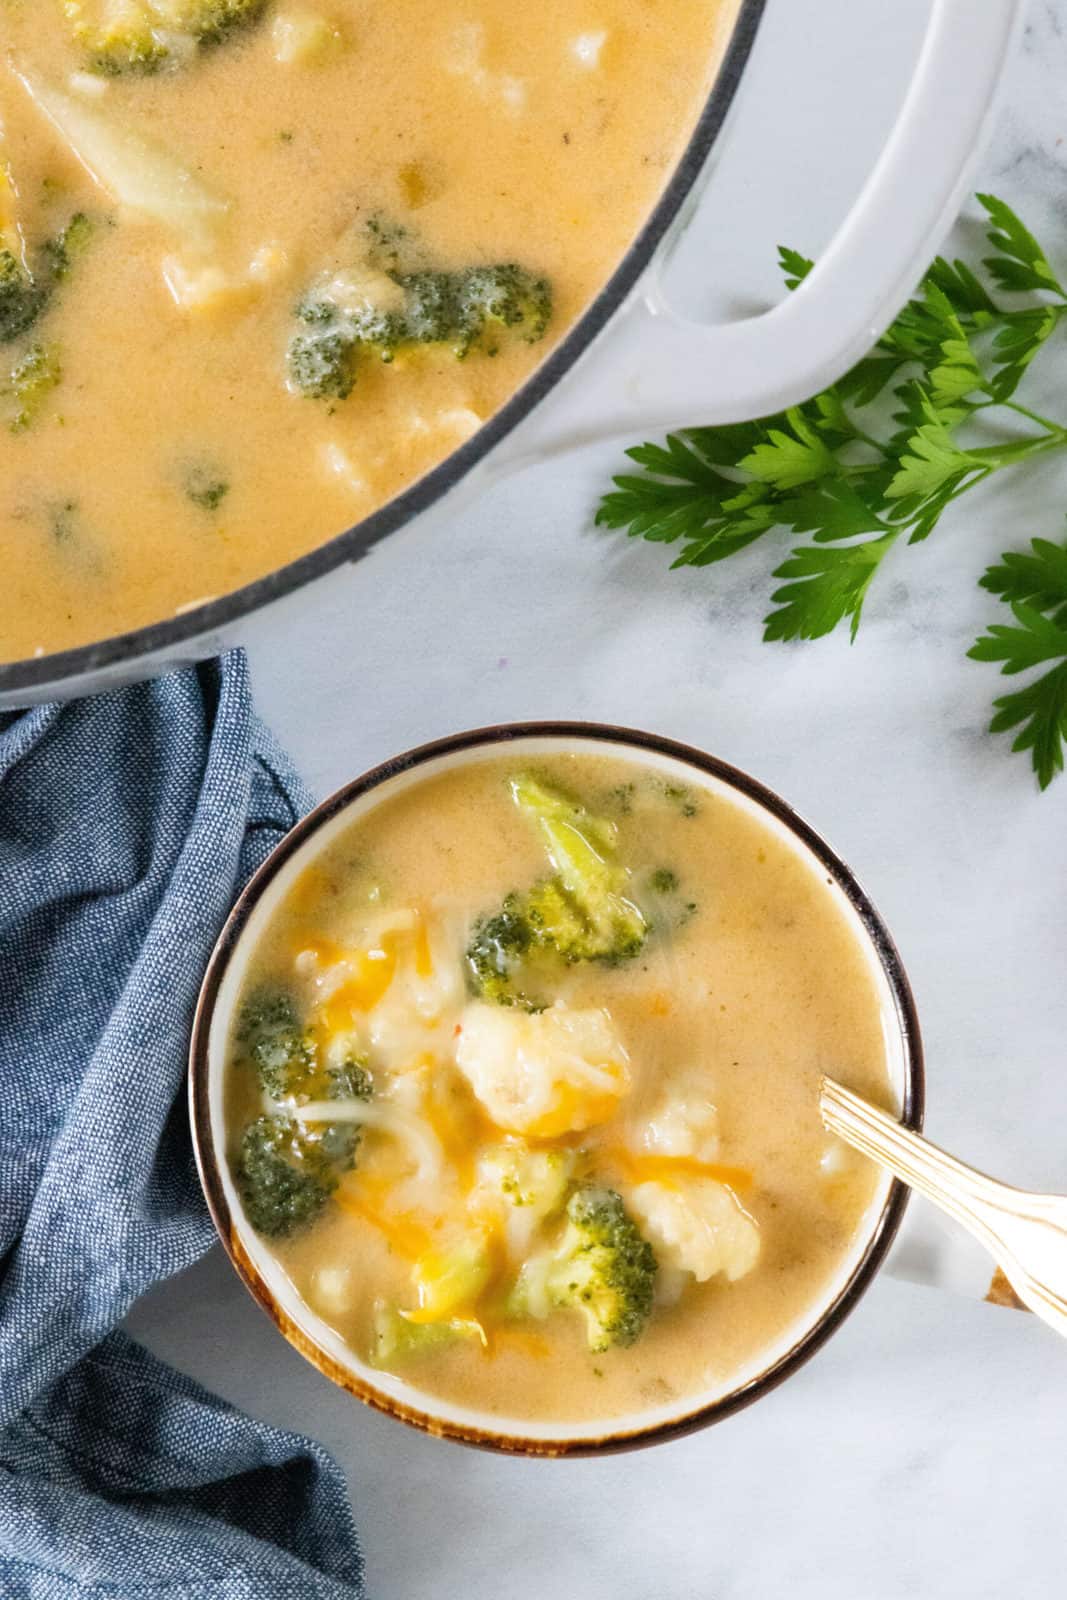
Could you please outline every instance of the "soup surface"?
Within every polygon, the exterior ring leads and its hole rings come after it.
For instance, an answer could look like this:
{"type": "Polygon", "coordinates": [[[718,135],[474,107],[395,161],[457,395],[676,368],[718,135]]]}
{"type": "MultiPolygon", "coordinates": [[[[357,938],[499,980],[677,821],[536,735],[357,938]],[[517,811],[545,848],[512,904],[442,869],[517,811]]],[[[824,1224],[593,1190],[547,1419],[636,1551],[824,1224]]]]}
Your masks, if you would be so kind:
{"type": "Polygon", "coordinates": [[[609,276],[671,173],[707,91],[731,0],[546,0],[528,7],[492,0],[146,0],[0,0],[0,554],[9,582],[0,625],[0,659],[18,658],[117,633],[236,587],[314,547],[366,515],[461,444],[523,381],[609,276]],[[198,44],[207,16],[246,20],[198,44]]]}
{"type": "Polygon", "coordinates": [[[523,769],[498,756],[423,781],[376,806],[306,868],[260,940],[248,972],[231,1043],[226,1102],[229,1161],[247,1213],[307,1303],[364,1359],[448,1400],[511,1418],[603,1419],[731,1383],[825,1292],[875,1195],[873,1169],[822,1131],[817,1108],[819,1073],[829,1069],[862,1092],[890,1104],[882,1020],[871,974],[834,888],[756,815],[719,793],[675,784],[618,758],[556,755],[523,769]]]}

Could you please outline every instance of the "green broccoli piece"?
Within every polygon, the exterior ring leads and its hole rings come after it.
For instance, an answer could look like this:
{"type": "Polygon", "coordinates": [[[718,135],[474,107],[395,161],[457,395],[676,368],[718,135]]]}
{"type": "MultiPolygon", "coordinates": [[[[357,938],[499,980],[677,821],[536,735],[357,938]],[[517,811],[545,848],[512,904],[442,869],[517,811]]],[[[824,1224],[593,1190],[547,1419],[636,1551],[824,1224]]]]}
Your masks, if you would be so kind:
{"type": "Polygon", "coordinates": [[[576,1153],[572,1150],[560,1148],[541,1149],[516,1140],[505,1143],[486,1157],[484,1163],[498,1180],[501,1191],[513,1206],[527,1210],[536,1218],[543,1220],[555,1214],[562,1206],[571,1182],[576,1162],[576,1153]]]}
{"type": "Polygon", "coordinates": [[[552,291],[548,281],[513,263],[457,270],[401,270],[399,264],[407,236],[373,217],[367,225],[368,239],[363,248],[365,265],[322,277],[294,308],[300,326],[288,348],[288,383],[293,390],[311,398],[346,399],[353,389],[361,361],[372,358],[388,365],[403,353],[430,346],[448,350],[460,360],[476,349],[495,355],[494,328],[533,343],[543,338],[552,312],[552,291]]]}
{"type": "Polygon", "coordinates": [[[649,887],[654,893],[662,895],[670,894],[677,890],[679,881],[677,874],[670,868],[659,868],[651,873],[649,879],[649,887]]]}
{"type": "Polygon", "coordinates": [[[510,1315],[544,1317],[552,1308],[579,1310],[585,1316],[588,1346],[596,1354],[613,1347],[632,1345],[642,1334],[652,1311],[658,1266],[652,1246],[644,1239],[616,1191],[584,1186],[574,1192],[567,1205],[565,1230],[555,1250],[527,1261],[506,1303],[510,1315]]]}
{"type": "Polygon", "coordinates": [[[63,281],[76,263],[86,252],[93,238],[95,227],[88,215],[79,212],[74,214],[64,229],[43,247],[52,284],[63,281]]]}
{"type": "Polygon", "coordinates": [[[640,951],[647,935],[647,925],[641,911],[623,895],[629,880],[629,871],[614,859],[617,832],[612,822],[594,815],[577,802],[523,774],[510,782],[514,802],[538,825],[556,874],[550,893],[533,891],[527,908],[542,943],[555,944],[558,937],[565,960],[598,960],[614,962],[630,959],[640,951]]]}
{"type": "Polygon", "coordinates": [[[325,327],[309,334],[297,334],[290,342],[288,354],[288,370],[290,385],[308,398],[330,398],[342,400],[348,397],[355,383],[354,343],[339,332],[325,327]]]}
{"type": "Polygon", "coordinates": [[[186,465],[183,474],[183,487],[187,498],[200,509],[207,511],[216,511],[229,491],[230,485],[210,464],[203,462],[193,462],[186,465]]]}
{"type": "Polygon", "coordinates": [[[304,1029],[298,1020],[294,1004],[287,994],[268,991],[257,992],[242,1007],[235,1036],[254,1066],[264,1090],[277,1100],[295,1092],[313,1070],[313,1053],[304,1029]]]}
{"type": "Polygon", "coordinates": [[[523,776],[511,780],[512,795],[519,807],[536,822],[543,834],[555,874],[524,893],[509,893],[500,912],[476,922],[466,951],[469,985],[473,993],[490,1002],[539,1010],[544,1004],[529,993],[553,962],[597,961],[613,965],[634,957],[643,947],[649,929],[641,910],[624,895],[630,872],[614,859],[618,833],[613,823],[529,777],[523,776]]]}
{"type": "Polygon", "coordinates": [[[11,343],[29,331],[41,315],[49,297],[49,284],[30,275],[12,251],[0,248],[0,344],[11,343]]]}
{"type": "Polygon", "coordinates": [[[666,782],[663,786],[663,794],[668,801],[677,807],[683,817],[692,818],[698,814],[699,808],[697,801],[691,789],[684,785],[666,782]]]}
{"type": "Polygon", "coordinates": [[[187,62],[199,48],[219,44],[237,30],[257,20],[266,7],[267,0],[62,0],[62,6],[76,43],[84,52],[89,69],[103,75],[148,74],[187,62]]]}
{"type": "Polygon", "coordinates": [[[466,338],[468,348],[477,343],[492,324],[515,331],[526,343],[536,343],[544,336],[552,314],[552,294],[549,282],[513,262],[492,266],[475,267],[451,276],[451,292],[455,294],[459,326],[466,338]]]}
{"type": "Polygon", "coordinates": [[[651,911],[653,925],[657,930],[682,928],[698,910],[697,903],[686,896],[677,873],[669,868],[661,867],[649,874],[645,884],[649,892],[655,899],[655,904],[651,911]]]}
{"type": "Polygon", "coordinates": [[[263,1090],[274,1099],[292,1098],[298,1102],[325,1099],[370,1099],[374,1087],[364,1059],[352,1057],[337,1067],[322,1063],[313,1034],[302,1025],[290,995],[266,987],[254,993],[240,1011],[234,1039],[256,1072],[263,1090]]]}
{"type": "MultiPolygon", "coordinates": [[[[236,1175],[249,1219],[258,1231],[268,1236],[283,1236],[314,1219],[345,1172],[355,1164],[362,1132],[359,1122],[305,1122],[283,1111],[261,1116],[244,1131],[236,1164],[236,1175]]],[[[313,1035],[302,1026],[290,996],[267,989],[256,992],[242,1008],[235,1032],[237,1059],[250,1065],[267,1095],[299,1104],[322,1100],[370,1100],[374,1085],[364,1060],[352,1056],[338,1066],[322,1063],[313,1035]]]]}
{"type": "Polygon", "coordinates": [[[257,1232],[269,1237],[282,1237],[308,1224],[320,1213],[341,1174],[325,1158],[321,1144],[311,1141],[311,1130],[287,1115],[263,1115],[244,1129],[235,1174],[249,1220],[257,1232]]]}
{"type": "Polygon", "coordinates": [[[501,912],[476,922],[466,951],[469,985],[473,993],[490,1002],[503,1005],[515,1005],[531,1010],[543,1009],[543,1005],[528,998],[516,988],[516,974],[534,943],[533,928],[526,916],[521,897],[512,893],[505,900],[501,912]]]}
{"type": "MultiPolygon", "coordinates": [[[[83,213],[76,213],[60,232],[35,251],[30,268],[9,248],[0,246],[0,345],[22,341],[48,309],[55,291],[87,247],[94,226],[83,213]]],[[[6,423],[12,432],[22,432],[33,423],[49,395],[62,380],[62,366],[55,347],[36,342],[25,346],[11,365],[7,382],[0,385],[0,399],[8,401],[6,423]]]]}
{"type": "Polygon", "coordinates": [[[375,1304],[369,1361],[375,1368],[389,1368],[447,1348],[462,1337],[477,1337],[477,1330],[472,1326],[455,1320],[429,1323],[414,1323],[406,1319],[395,1306],[380,1300],[375,1304]]]}
{"type": "Polygon", "coordinates": [[[11,368],[9,383],[0,390],[0,397],[11,402],[7,420],[10,432],[19,433],[31,426],[49,393],[61,382],[62,370],[58,356],[54,348],[34,343],[11,368]]]}
{"type": "MultiPolygon", "coordinates": [[[[343,1122],[306,1123],[283,1112],[261,1115],[244,1130],[235,1167],[235,1175],[249,1220],[257,1231],[269,1237],[282,1237],[308,1224],[318,1216],[343,1175],[355,1165],[362,1133],[359,1123],[343,1122]]],[[[348,1098],[341,1090],[331,1098],[348,1098]]]]}

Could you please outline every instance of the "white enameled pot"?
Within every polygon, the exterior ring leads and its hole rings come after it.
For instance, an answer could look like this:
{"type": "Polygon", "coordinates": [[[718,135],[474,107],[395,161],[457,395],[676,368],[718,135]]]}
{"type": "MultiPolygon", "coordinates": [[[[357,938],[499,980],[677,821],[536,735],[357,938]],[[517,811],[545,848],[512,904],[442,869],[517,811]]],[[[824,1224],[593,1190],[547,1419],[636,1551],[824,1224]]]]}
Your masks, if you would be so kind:
{"type": "Polygon", "coordinates": [[[448,460],[364,520],[283,567],[239,589],[132,632],[45,656],[0,666],[0,708],[84,694],[215,653],[241,640],[246,620],[363,556],[388,534],[497,476],[601,438],[632,439],[684,425],[715,424],[772,414],[830,384],[871,347],[903,303],[959,209],[989,129],[996,94],[1026,0],[932,0],[923,48],[898,120],[867,183],[819,264],[797,291],[763,315],[714,327],[696,323],[673,312],[662,290],[662,269],[697,204],[740,85],[766,0],[726,0],[718,70],[694,134],[652,213],[603,290],[523,388],[448,460]],[[591,416],[588,397],[594,386],[613,400],[591,416]]]}

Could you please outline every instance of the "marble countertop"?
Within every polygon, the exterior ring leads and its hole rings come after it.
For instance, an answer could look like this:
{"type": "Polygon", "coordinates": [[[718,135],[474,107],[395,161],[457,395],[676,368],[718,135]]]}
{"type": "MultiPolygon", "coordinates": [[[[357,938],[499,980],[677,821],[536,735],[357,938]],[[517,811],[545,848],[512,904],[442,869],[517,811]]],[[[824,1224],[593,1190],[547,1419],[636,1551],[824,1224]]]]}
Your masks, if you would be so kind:
{"type": "MultiPolygon", "coordinates": [[[[1067,1186],[1062,1040],[1067,1032],[1066,779],[1040,797],[1025,762],[984,732],[997,676],[964,656],[996,607],[973,581],[1002,548],[1063,533],[1067,470],[1055,461],[967,496],[926,544],[894,553],[871,595],[859,638],[791,648],[760,643],[770,563],[760,548],[717,569],[669,573],[663,552],[591,530],[591,507],[618,454],[600,447],[496,487],[451,519],[422,523],[249,637],[260,707],[320,793],[397,750],[460,727],[527,716],[587,717],[647,726],[703,746],[768,782],[809,817],[853,865],[894,932],[917,993],[929,1060],[929,1132],[961,1154],[1025,1186],[1067,1186]]],[[[137,1306],[129,1327],[155,1350],[245,1408],[322,1439],[349,1471],[374,1600],[540,1600],[547,1591],[599,1600],[901,1600],[1059,1593],[1067,1350],[1032,1318],[884,1274],[831,1345],[780,1391],[728,1423],[655,1451],[569,1464],[508,1461],[423,1438],[350,1402],[284,1345],[217,1253],[137,1306]]],[[[890,124],[918,45],[926,0],[770,0],[746,95],[673,277],[678,296],[702,312],[740,312],[778,293],[773,260],[780,239],[816,254],[857,190],[890,124]]],[[[980,183],[1009,199],[1066,261],[1067,0],[1035,0],[980,183]]],[[[1061,348],[1032,379],[1054,410],[1067,359],[1061,348]]],[[[923,1244],[915,1205],[912,1244],[897,1257],[897,1274],[912,1274],[923,1244]]]]}

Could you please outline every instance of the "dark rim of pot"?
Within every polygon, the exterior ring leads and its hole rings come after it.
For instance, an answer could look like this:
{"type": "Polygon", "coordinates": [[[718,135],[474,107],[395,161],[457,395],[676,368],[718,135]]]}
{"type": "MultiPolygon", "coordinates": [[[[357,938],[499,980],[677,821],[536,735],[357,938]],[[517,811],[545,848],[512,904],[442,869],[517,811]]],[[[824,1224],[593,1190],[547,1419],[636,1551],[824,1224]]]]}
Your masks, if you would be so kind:
{"type": "Polygon", "coordinates": [[[755,38],[766,0],[741,0],[730,39],[695,130],[662,195],[611,278],[576,323],[525,384],[468,441],[410,487],[358,523],[304,555],[235,590],[163,620],[89,644],[0,666],[0,694],[8,696],[52,684],[57,686],[108,667],[135,661],[226,628],[232,623],[346,563],[359,560],[388,535],[441,499],[545,398],[609,321],[631,291],[700,175],[732,103],[755,38]]]}
{"type": "Polygon", "coordinates": [[[209,1209],[221,1240],[243,1283],[292,1344],[331,1380],[376,1409],[431,1434],[506,1453],[546,1456],[586,1456],[627,1450],[683,1436],[733,1415],[781,1384],[821,1348],[851,1312],[876,1275],[897,1232],[907,1200],[906,1187],[894,1180],[864,1252],[844,1287],[791,1348],[757,1376],[729,1394],[670,1421],[592,1437],[530,1438],[505,1428],[497,1431],[447,1422],[383,1393],[336,1362],[287,1315],[248,1256],[230,1213],[212,1133],[209,1100],[209,1032],[221,981],[252,911],[275,875],[315,832],[353,802],[398,775],[441,757],[536,738],[592,741],[649,751],[691,766],[750,799],[783,824],[809,850],[851,904],[873,946],[892,995],[904,1048],[903,1124],[918,1131],[922,1127],[925,1093],[923,1048],[913,995],[896,946],[875,908],[850,869],[822,837],[778,795],[742,771],[694,747],[648,732],[604,724],[566,721],[537,721],[490,726],[457,734],[414,748],[368,771],[330,795],[292,828],[246,885],[218,938],[201,988],[191,1038],[189,1072],[190,1114],[197,1165],[209,1209]]]}

